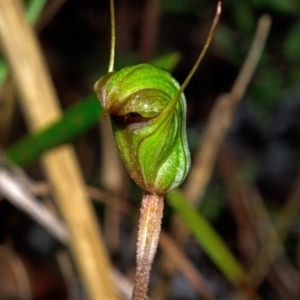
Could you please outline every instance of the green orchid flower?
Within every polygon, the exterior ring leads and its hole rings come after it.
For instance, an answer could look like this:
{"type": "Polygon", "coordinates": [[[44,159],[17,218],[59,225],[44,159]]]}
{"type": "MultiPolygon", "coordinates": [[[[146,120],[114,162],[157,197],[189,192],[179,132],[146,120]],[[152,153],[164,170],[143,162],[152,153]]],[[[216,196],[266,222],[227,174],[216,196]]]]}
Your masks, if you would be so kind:
{"type": "Polygon", "coordinates": [[[95,85],[95,90],[105,111],[109,113],[112,123],[115,139],[121,156],[132,178],[141,188],[150,193],[162,195],[179,186],[187,175],[190,165],[190,156],[186,136],[186,102],[183,93],[178,97],[179,83],[167,72],[149,64],[141,64],[139,65],[126,67],[117,72],[110,72],[99,79],[95,85]]]}
{"type": "Polygon", "coordinates": [[[204,47],[191,71],[181,86],[168,72],[149,64],[143,64],[126,67],[117,72],[113,70],[114,62],[115,40],[114,2],[110,0],[112,36],[111,53],[108,73],[100,78],[96,83],[94,88],[104,109],[104,116],[108,113],[110,117],[117,146],[125,165],[134,181],[145,191],[143,198],[139,226],[137,244],[137,265],[132,300],[147,299],[147,293],[149,281],[149,275],[158,243],[163,211],[163,196],[183,182],[190,168],[190,155],[187,143],[186,132],[186,103],[183,91],[198,67],[210,43],[221,13],[221,2],[218,3],[216,15],[204,47]]]}

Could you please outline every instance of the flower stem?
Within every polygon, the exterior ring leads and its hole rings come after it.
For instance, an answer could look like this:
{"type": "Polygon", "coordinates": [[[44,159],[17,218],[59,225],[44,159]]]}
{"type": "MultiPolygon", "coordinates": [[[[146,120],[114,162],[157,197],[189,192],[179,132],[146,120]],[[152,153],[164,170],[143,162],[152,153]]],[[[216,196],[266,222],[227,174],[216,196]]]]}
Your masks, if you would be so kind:
{"type": "Polygon", "coordinates": [[[163,210],[163,197],[153,194],[145,193],[143,197],[141,210],[141,214],[139,222],[138,238],[137,247],[137,263],[135,281],[132,298],[132,300],[146,300],[150,276],[150,272],[152,265],[153,260],[156,252],[161,226],[161,222],[163,210]]]}

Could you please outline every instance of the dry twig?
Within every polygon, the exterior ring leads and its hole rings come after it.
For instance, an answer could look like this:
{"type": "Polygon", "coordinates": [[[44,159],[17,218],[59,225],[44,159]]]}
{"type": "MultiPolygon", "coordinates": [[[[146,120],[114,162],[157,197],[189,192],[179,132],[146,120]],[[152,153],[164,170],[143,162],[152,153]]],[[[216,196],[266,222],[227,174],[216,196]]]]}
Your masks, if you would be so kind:
{"type": "Polygon", "coordinates": [[[251,196],[248,202],[253,219],[253,223],[256,227],[256,232],[262,246],[259,251],[249,273],[249,277],[254,286],[259,286],[263,279],[272,266],[273,271],[280,280],[280,283],[284,286],[287,293],[296,299],[300,291],[300,274],[292,265],[286,255],[284,248],[276,231],[276,227],[272,223],[265,207],[257,191],[253,190],[248,194],[251,196]]]}
{"type": "MultiPolygon", "coordinates": [[[[69,144],[57,148],[43,155],[42,160],[44,168],[48,178],[51,183],[57,204],[70,232],[70,246],[89,298],[97,300],[100,298],[114,300],[116,296],[109,275],[110,266],[107,253],[98,228],[97,220],[86,194],[84,183],[73,148],[69,144]]],[[[1,0],[0,5],[0,34],[4,51],[9,62],[21,96],[22,105],[28,126],[32,130],[37,130],[58,119],[61,114],[57,98],[36,39],[24,16],[24,12],[18,0],[1,0]]]]}
{"type": "MultiPolygon", "coordinates": [[[[44,183],[34,183],[19,169],[13,169],[14,173],[10,174],[7,169],[0,169],[0,190],[7,200],[31,217],[62,243],[67,245],[68,241],[68,234],[64,226],[58,218],[53,215],[50,211],[34,197],[33,193],[43,197],[51,195],[51,190],[48,184],[44,183]]],[[[196,292],[204,299],[214,299],[203,279],[195,268],[193,264],[182,252],[172,239],[166,232],[162,231],[159,240],[159,244],[164,254],[171,258],[171,263],[184,274],[193,286],[196,292]]],[[[88,194],[91,198],[108,206],[112,209],[117,210],[130,216],[137,222],[139,215],[137,210],[119,198],[108,193],[100,190],[94,187],[87,187],[88,194]]],[[[131,299],[133,285],[121,275],[118,271],[114,269],[113,276],[115,284],[118,288],[120,294],[126,299],[131,299]]]]}
{"type": "MultiPolygon", "coordinates": [[[[300,280],[299,274],[289,261],[275,229],[271,221],[263,202],[258,193],[253,187],[249,188],[245,188],[239,177],[237,163],[233,154],[229,146],[222,147],[220,162],[221,169],[227,183],[230,196],[231,200],[234,213],[239,222],[237,226],[241,231],[245,227],[242,222],[246,223],[248,230],[240,233],[249,244],[248,240],[252,240],[253,248],[248,261],[248,265],[251,265],[249,279],[254,287],[258,287],[269,271],[272,267],[273,274],[280,280],[280,284],[273,285],[275,289],[278,289],[279,285],[285,287],[285,294],[288,293],[293,300],[299,292],[300,280]],[[258,240],[261,247],[257,250],[258,246],[256,240],[258,240]],[[253,236],[255,236],[255,240],[253,241],[253,236]]],[[[243,250],[249,251],[248,248],[243,250]]]]}

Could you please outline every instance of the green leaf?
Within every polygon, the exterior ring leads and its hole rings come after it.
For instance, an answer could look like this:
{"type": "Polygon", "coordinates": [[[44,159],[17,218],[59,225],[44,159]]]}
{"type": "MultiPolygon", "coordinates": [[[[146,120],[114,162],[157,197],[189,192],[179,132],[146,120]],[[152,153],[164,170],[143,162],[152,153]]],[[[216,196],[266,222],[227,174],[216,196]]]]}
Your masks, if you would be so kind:
{"type": "Polygon", "coordinates": [[[0,86],[1,88],[7,76],[8,70],[6,63],[3,58],[0,58],[0,86]]]}
{"type": "Polygon", "coordinates": [[[168,72],[172,72],[174,70],[180,59],[180,55],[178,52],[174,52],[169,54],[163,55],[155,59],[150,63],[155,66],[156,66],[168,71],[168,72]]]}
{"type": "Polygon", "coordinates": [[[67,142],[71,141],[82,134],[97,123],[102,114],[103,110],[96,96],[91,95],[78,103],[66,111],[62,118],[53,124],[42,130],[26,136],[7,149],[6,153],[7,157],[15,163],[23,167],[28,165],[38,158],[43,152],[67,142]]]}
{"type": "Polygon", "coordinates": [[[29,23],[33,25],[36,23],[39,17],[47,2],[47,0],[31,0],[28,5],[26,9],[26,16],[29,23]]]}
{"type": "Polygon", "coordinates": [[[239,289],[244,291],[245,293],[254,292],[242,267],[231,252],[218,234],[202,215],[190,206],[182,193],[178,190],[175,190],[170,193],[167,199],[169,203],[182,218],[200,245],[206,253],[231,283],[239,289]]]}

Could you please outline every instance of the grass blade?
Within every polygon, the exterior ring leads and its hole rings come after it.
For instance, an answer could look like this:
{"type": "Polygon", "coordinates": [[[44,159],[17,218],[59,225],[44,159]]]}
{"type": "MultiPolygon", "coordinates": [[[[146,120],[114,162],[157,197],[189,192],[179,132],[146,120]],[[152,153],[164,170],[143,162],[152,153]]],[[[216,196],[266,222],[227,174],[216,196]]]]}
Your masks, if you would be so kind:
{"type": "Polygon", "coordinates": [[[51,125],[37,132],[35,132],[26,136],[7,149],[6,154],[9,159],[20,166],[26,166],[35,161],[41,154],[50,149],[73,140],[97,123],[102,114],[103,110],[96,96],[92,95],[85,98],[85,99],[68,109],[60,119],[51,125]]]}
{"type": "Polygon", "coordinates": [[[258,299],[258,297],[250,284],[246,274],[241,266],[218,234],[208,222],[194,209],[190,205],[183,194],[178,190],[173,191],[167,199],[170,204],[182,218],[198,242],[206,253],[232,284],[240,290],[242,291],[253,299],[258,299]]]}

